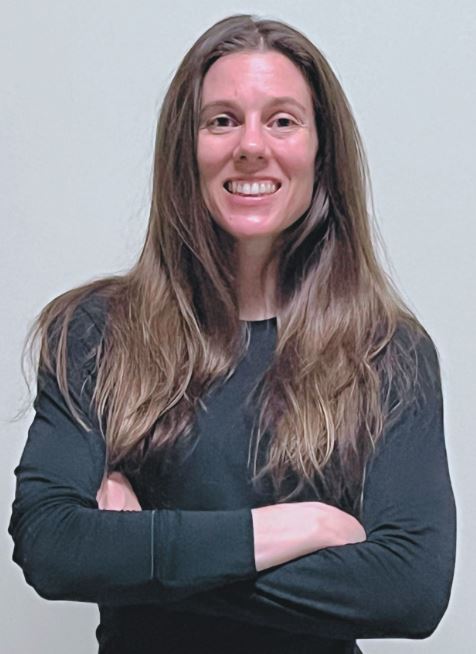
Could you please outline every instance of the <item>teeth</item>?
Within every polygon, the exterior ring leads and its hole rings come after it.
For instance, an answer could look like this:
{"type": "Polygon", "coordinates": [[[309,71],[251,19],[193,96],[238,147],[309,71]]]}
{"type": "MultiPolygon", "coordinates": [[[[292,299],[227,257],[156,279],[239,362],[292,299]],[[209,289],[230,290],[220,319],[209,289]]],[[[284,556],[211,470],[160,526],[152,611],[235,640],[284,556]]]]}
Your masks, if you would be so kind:
{"type": "Polygon", "coordinates": [[[278,185],[273,182],[252,182],[254,183],[232,181],[226,183],[226,187],[232,194],[251,195],[257,195],[272,194],[278,189],[278,185]]]}

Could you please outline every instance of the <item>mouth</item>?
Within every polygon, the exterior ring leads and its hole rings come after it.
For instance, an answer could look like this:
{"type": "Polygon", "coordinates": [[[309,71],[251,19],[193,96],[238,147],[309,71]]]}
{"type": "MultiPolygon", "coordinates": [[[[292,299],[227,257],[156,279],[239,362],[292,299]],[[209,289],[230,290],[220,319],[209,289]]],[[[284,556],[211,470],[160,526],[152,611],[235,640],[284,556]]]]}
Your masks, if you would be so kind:
{"type": "Polygon", "coordinates": [[[228,180],[222,185],[229,194],[244,197],[257,197],[270,196],[277,192],[281,187],[281,183],[277,181],[269,179],[264,180],[254,181],[228,180]]]}

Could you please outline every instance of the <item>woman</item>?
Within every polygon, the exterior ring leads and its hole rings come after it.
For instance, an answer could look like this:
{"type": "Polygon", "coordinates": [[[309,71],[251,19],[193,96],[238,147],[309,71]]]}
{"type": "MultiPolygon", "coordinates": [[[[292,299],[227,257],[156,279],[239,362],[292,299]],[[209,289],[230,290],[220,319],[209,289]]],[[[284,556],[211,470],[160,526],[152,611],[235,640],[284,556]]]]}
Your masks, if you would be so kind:
{"type": "Polygon", "coordinates": [[[303,35],[283,23],[239,15],[222,20],[202,35],[185,56],[166,94],[157,128],[152,205],[146,241],[138,262],[128,274],[93,282],[56,298],[41,313],[33,335],[41,340],[36,413],[20,464],[10,532],[15,540],[14,559],[43,598],[98,602],[102,619],[97,632],[100,652],[354,652],[357,638],[429,636],[447,607],[454,567],[455,511],[445,452],[438,358],[430,337],[398,296],[379,265],[373,248],[366,199],[366,165],[358,133],[343,91],[322,54],[303,35]]]}

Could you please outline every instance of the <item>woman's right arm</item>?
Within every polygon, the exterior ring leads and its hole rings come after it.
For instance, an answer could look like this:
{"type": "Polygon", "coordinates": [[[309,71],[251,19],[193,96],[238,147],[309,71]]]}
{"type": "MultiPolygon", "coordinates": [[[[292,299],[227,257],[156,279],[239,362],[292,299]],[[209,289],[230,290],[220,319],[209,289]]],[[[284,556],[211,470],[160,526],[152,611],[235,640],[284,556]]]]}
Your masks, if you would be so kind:
{"type": "MultiPolygon", "coordinates": [[[[74,419],[66,404],[54,375],[42,373],[34,406],[36,412],[20,462],[15,471],[17,482],[9,530],[15,545],[12,559],[23,569],[26,580],[45,598],[112,604],[129,604],[146,602],[169,603],[198,592],[255,576],[252,517],[249,508],[230,511],[186,511],[176,510],[132,511],[99,511],[96,496],[105,470],[105,444],[99,430],[86,431],[74,419]]],[[[85,364],[93,339],[99,340],[101,334],[87,312],[81,308],[76,312],[70,332],[68,355],[68,370],[74,371],[73,396],[87,409],[92,381],[91,374],[85,364]]]]}

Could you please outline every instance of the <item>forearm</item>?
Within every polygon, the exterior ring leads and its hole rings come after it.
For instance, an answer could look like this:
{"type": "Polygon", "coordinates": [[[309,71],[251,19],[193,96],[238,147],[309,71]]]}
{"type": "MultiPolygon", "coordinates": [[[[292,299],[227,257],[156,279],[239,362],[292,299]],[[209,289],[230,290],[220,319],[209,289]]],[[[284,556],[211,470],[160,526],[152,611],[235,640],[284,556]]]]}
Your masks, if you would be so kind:
{"type": "Polygon", "coordinates": [[[332,506],[319,502],[301,502],[267,506],[252,510],[253,522],[254,552],[256,571],[262,571],[330,546],[336,546],[365,540],[365,531],[358,521],[352,516],[332,506]]]}
{"type": "Polygon", "coordinates": [[[255,576],[249,511],[221,512],[143,511],[139,512],[102,511],[64,502],[50,506],[45,503],[38,504],[34,514],[16,512],[10,530],[15,542],[14,561],[22,567],[27,581],[46,599],[79,601],[122,605],[149,602],[164,604],[235,581],[255,576]],[[243,547],[237,547],[237,542],[243,543],[243,547]]]}
{"type": "Polygon", "coordinates": [[[454,508],[450,498],[445,509],[448,517],[447,530],[429,533],[427,542],[422,542],[418,526],[413,534],[388,527],[370,535],[370,540],[358,544],[325,549],[261,573],[256,580],[241,582],[189,598],[170,607],[176,610],[189,611],[240,620],[247,623],[330,639],[383,638],[423,638],[429,636],[439,623],[449,601],[454,563],[454,508]]]}

